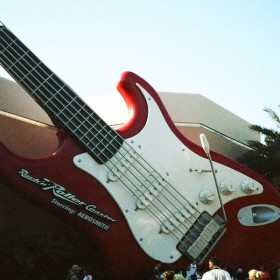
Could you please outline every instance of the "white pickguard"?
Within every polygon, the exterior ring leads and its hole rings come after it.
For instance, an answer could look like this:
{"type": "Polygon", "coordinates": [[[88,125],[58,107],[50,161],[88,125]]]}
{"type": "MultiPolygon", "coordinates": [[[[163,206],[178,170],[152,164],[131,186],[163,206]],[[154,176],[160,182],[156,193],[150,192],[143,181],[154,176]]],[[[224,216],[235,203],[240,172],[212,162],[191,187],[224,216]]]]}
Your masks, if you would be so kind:
{"type": "MultiPolygon", "coordinates": [[[[168,183],[156,197],[156,206],[152,203],[141,209],[134,211],[141,195],[141,188],[145,191],[147,181],[143,182],[144,187],[137,181],[138,176],[132,178],[132,184],[139,185],[140,191],[129,190],[125,185],[131,183],[126,177],[137,168],[138,164],[134,162],[127,166],[120,178],[112,179],[112,173],[107,169],[112,167],[99,164],[86,153],[78,155],[74,158],[75,165],[97,179],[108,191],[116,201],[123,213],[137,242],[144,251],[152,258],[167,263],[174,262],[182,255],[175,247],[187,231],[187,220],[172,231],[159,233],[162,221],[170,215],[169,211],[174,212],[188,201],[200,212],[207,211],[211,216],[221,207],[218,197],[212,172],[197,172],[193,170],[210,170],[209,160],[199,156],[186,147],[173,133],[168,126],[157,104],[147,91],[138,85],[146,99],[149,111],[147,122],[143,130],[132,138],[124,141],[140,155],[136,160],[145,165],[144,158],[168,183]],[[200,199],[200,194],[205,188],[215,193],[215,199],[208,204],[202,203],[200,199]],[[171,197],[171,201],[167,203],[164,197],[172,187],[182,196],[171,197]]],[[[217,172],[216,176],[219,185],[227,179],[232,183],[233,191],[229,194],[221,194],[221,198],[224,204],[236,198],[263,193],[263,188],[259,183],[232,169],[218,163],[213,163],[217,172]],[[254,190],[247,193],[243,191],[241,185],[247,182],[254,185],[254,190]]],[[[154,173],[146,176],[148,181],[153,177],[154,173]]],[[[116,158],[121,156],[116,153],[116,158]]],[[[115,159],[111,158],[113,164],[115,159]]]]}

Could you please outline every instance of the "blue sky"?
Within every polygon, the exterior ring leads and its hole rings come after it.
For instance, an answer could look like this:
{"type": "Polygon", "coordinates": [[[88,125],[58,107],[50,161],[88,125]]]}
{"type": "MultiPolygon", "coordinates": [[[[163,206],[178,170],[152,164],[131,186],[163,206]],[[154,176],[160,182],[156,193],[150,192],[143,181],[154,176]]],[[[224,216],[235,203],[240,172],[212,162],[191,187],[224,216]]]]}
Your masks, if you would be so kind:
{"type": "MultiPolygon", "coordinates": [[[[0,20],[17,36],[48,66],[69,85],[93,108],[103,117],[103,113],[121,114],[125,109],[115,87],[122,72],[129,70],[143,77],[158,91],[199,93],[241,117],[249,122],[270,127],[274,126],[263,109],[268,106],[280,113],[279,105],[280,87],[280,1],[276,0],[191,0],[82,0],[78,1],[68,0],[48,0],[44,1],[26,0],[6,0],[1,3],[0,20]]],[[[1,70],[0,75],[6,76],[1,70]]]]}

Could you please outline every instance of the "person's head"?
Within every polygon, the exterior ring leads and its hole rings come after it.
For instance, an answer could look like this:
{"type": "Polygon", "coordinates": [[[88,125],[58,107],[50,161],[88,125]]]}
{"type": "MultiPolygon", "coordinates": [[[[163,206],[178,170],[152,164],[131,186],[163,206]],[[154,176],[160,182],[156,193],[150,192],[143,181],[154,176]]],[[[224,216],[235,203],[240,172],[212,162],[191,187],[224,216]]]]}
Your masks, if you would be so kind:
{"type": "Polygon", "coordinates": [[[163,275],[163,279],[166,280],[174,280],[175,279],[174,272],[175,271],[173,271],[168,270],[164,272],[163,275]]]}
{"type": "Polygon", "coordinates": [[[217,257],[213,257],[209,259],[209,267],[210,269],[214,269],[215,267],[219,266],[219,261],[217,257]]]}
{"type": "Polygon", "coordinates": [[[73,265],[71,269],[72,269],[73,274],[78,275],[81,269],[81,267],[79,267],[79,266],[75,264],[76,265],[73,265]]]}
{"type": "Polygon", "coordinates": [[[242,274],[243,273],[243,269],[242,268],[238,268],[237,270],[237,274],[242,274]]]}
{"type": "Polygon", "coordinates": [[[85,276],[89,275],[90,273],[91,275],[91,269],[88,267],[84,267],[83,271],[85,276]]]}
{"type": "Polygon", "coordinates": [[[249,280],[260,280],[262,277],[262,272],[260,271],[255,270],[257,269],[253,269],[248,272],[249,278],[249,280]]]}
{"type": "Polygon", "coordinates": [[[266,269],[265,269],[264,265],[261,265],[260,267],[260,271],[265,272],[266,269]]]}

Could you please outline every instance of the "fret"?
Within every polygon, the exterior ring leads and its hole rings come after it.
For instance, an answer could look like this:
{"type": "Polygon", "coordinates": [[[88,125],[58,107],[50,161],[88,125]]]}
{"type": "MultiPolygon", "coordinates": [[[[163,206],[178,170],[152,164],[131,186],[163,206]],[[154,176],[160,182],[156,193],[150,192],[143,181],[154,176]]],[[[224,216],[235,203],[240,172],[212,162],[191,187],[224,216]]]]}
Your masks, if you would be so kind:
{"type": "MultiPolygon", "coordinates": [[[[27,51],[22,54],[24,55],[22,55],[12,63],[10,67],[9,66],[7,70],[9,70],[15,66],[16,64],[16,63],[20,62],[20,60],[29,52],[27,51]]],[[[18,80],[21,81],[21,80],[22,79],[18,80]]]]}
{"type": "Polygon", "coordinates": [[[33,96],[37,101],[56,122],[68,132],[76,138],[99,163],[104,163],[114,155],[119,149],[123,143],[123,139],[79,98],[79,96],[44,64],[18,39],[3,25],[0,25],[0,44],[1,64],[29,94],[33,96]]]}
{"type": "MultiPolygon", "coordinates": [[[[30,71],[29,69],[28,71],[23,77],[18,80],[19,83],[27,78],[28,75],[33,74],[31,73],[35,70],[36,72],[36,68],[41,64],[37,65],[36,65],[32,67],[31,67],[30,71]]],[[[9,68],[17,67],[16,66],[16,64],[20,62],[20,59],[21,61],[23,57],[20,57],[13,65],[13,66],[9,68]]],[[[40,86],[39,84],[38,88],[40,86]]]]}
{"type": "MultiPolygon", "coordinates": [[[[74,131],[79,130],[83,130],[83,134],[84,136],[88,134],[91,133],[92,133],[93,128],[92,126],[92,122],[90,122],[90,118],[94,118],[93,114],[91,113],[92,114],[87,114],[89,115],[82,118],[84,119],[80,122],[80,126],[76,127],[74,131]]],[[[83,136],[81,137],[82,139],[83,137],[83,136]]]]}
{"type": "MultiPolygon", "coordinates": [[[[38,87],[33,90],[33,92],[37,94],[38,91],[40,91],[40,89],[43,85],[44,87],[44,84],[48,83],[48,81],[52,78],[53,74],[51,74],[48,78],[43,81],[38,87]]],[[[49,103],[49,100],[48,100],[44,103],[44,107],[47,103],[48,101],[49,103]]],[[[52,96],[50,99],[53,98],[52,96]]]]}
{"type": "MultiPolygon", "coordinates": [[[[3,49],[2,53],[4,54],[6,50],[8,50],[11,45],[16,41],[17,41],[17,39],[13,39],[15,40],[11,41],[11,43],[7,44],[8,45],[4,48],[3,49]]],[[[8,67],[7,69],[9,69],[8,67]]]]}
{"type": "MultiPolygon", "coordinates": [[[[77,118],[82,108],[76,106],[76,107],[72,104],[74,100],[71,100],[69,103],[66,99],[62,98],[64,102],[63,103],[58,101],[62,106],[60,109],[61,110],[57,110],[56,117],[66,117],[64,124],[67,125],[74,120],[78,120],[79,123],[80,121],[81,120],[77,118]]],[[[57,102],[54,103],[57,104],[57,102]]]]}
{"type": "Polygon", "coordinates": [[[55,103],[56,101],[56,95],[63,94],[63,91],[65,87],[65,85],[62,85],[62,86],[58,88],[54,88],[52,85],[53,79],[53,74],[52,74],[38,87],[39,88],[34,90],[34,91],[36,94],[39,89],[39,93],[37,94],[41,94],[47,99],[43,102],[43,106],[47,106],[50,102],[53,102],[53,98],[55,103]],[[49,89],[51,86],[51,91],[55,92],[54,94],[50,94],[49,97],[47,94],[50,89],[49,89]]]}
{"type": "MultiPolygon", "coordinates": [[[[107,133],[106,127],[103,126],[103,127],[98,126],[100,127],[96,128],[96,124],[94,127],[93,125],[91,129],[93,129],[97,132],[95,132],[96,137],[104,137],[108,134],[107,133]],[[105,132],[105,133],[102,132],[106,131],[105,132]]],[[[85,136],[90,133],[91,133],[91,130],[89,130],[83,135],[85,136]]]]}
{"type": "MultiPolygon", "coordinates": [[[[94,139],[98,139],[98,142],[100,142],[100,145],[106,146],[112,139],[116,139],[117,138],[115,134],[113,135],[111,135],[107,133],[102,133],[104,134],[99,133],[95,135],[94,134],[94,139]]],[[[82,141],[86,144],[89,145],[93,138],[91,134],[93,133],[91,133],[86,135],[84,134],[83,133],[82,137],[80,137],[81,141],[82,141]]]]}
{"type": "MultiPolygon", "coordinates": [[[[80,119],[84,119],[85,116],[84,116],[86,112],[85,113],[84,107],[79,104],[75,103],[74,104],[75,100],[73,100],[67,104],[63,109],[63,110],[60,111],[58,115],[63,113],[68,110],[68,111],[73,112],[72,116],[66,121],[66,125],[67,124],[73,120],[73,119],[77,119],[79,122],[81,126],[83,121],[80,119]]],[[[78,128],[77,126],[76,130],[78,128]]]]}

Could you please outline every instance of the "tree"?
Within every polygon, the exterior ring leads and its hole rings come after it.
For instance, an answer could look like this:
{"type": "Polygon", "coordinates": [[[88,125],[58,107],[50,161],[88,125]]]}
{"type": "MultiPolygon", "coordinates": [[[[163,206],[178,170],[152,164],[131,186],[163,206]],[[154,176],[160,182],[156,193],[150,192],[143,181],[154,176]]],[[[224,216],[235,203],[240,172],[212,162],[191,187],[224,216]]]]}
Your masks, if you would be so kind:
{"type": "Polygon", "coordinates": [[[280,185],[280,118],[275,111],[270,108],[266,107],[264,110],[276,125],[276,129],[269,129],[259,125],[251,125],[250,129],[257,132],[261,134],[263,141],[248,141],[248,146],[252,149],[247,152],[238,159],[239,161],[257,172],[265,177],[269,181],[277,188],[279,189],[280,185]]]}

